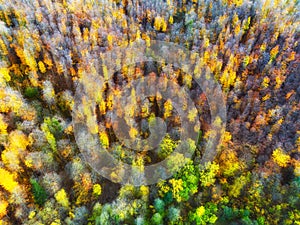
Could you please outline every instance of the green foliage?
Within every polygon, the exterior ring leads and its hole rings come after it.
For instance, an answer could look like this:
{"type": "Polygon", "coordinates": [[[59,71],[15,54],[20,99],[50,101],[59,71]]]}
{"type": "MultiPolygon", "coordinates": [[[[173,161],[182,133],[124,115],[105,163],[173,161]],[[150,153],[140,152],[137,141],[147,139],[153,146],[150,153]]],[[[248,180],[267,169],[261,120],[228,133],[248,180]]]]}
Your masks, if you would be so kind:
{"type": "Polygon", "coordinates": [[[116,218],[112,216],[112,210],[111,205],[107,204],[102,207],[101,213],[99,216],[98,214],[100,211],[100,209],[96,209],[97,212],[95,212],[97,216],[95,216],[95,219],[94,224],[97,225],[109,225],[117,220],[116,218]]]}
{"type": "Polygon", "coordinates": [[[33,98],[37,97],[38,93],[39,93],[38,88],[34,87],[27,87],[25,90],[24,95],[29,98],[33,98]]]}
{"type": "MultiPolygon", "coordinates": [[[[297,33],[299,24],[297,18],[300,1],[255,1],[251,4],[244,0],[199,1],[161,1],[159,5],[140,0],[134,1],[94,1],[32,1],[1,1],[0,14],[0,171],[1,189],[0,198],[0,224],[56,224],[79,225],[85,224],[89,213],[88,225],[123,224],[222,224],[285,225],[300,224],[300,167],[299,158],[300,136],[297,125],[299,88],[298,63],[299,43],[297,33]],[[131,185],[113,185],[80,161],[83,155],[77,147],[74,133],[80,127],[69,125],[67,130],[56,116],[62,116],[62,120],[70,121],[73,107],[82,100],[78,120],[88,120],[88,129],[100,139],[100,144],[118,160],[134,165],[131,171],[123,170],[122,163],[116,163],[113,171],[103,167],[103,172],[111,175],[111,180],[118,182],[118,172],[147,179],[142,172],[150,165],[166,158],[166,167],[155,171],[153,177],[163,175],[161,185],[151,185],[138,188],[131,185]],[[170,135],[166,134],[156,152],[134,151],[127,146],[127,141],[120,138],[115,128],[119,128],[123,137],[134,139],[140,135],[145,139],[157,124],[156,117],[164,117],[170,135]],[[146,52],[148,59],[152,56],[155,62],[141,62],[127,66],[140,53],[129,51],[125,55],[121,51],[106,60],[106,52],[116,47],[134,47],[136,39],[148,47],[154,44],[151,40],[161,40],[187,48],[187,53],[168,48],[159,49],[159,56],[149,47],[146,52]],[[215,86],[210,80],[199,86],[193,76],[203,79],[208,78],[210,73],[223,90],[229,94],[224,99],[228,105],[227,119],[219,116],[213,121],[214,114],[221,112],[215,86]],[[205,165],[197,165],[203,155],[205,144],[214,148],[215,142],[210,142],[210,137],[221,138],[221,143],[216,147],[218,158],[205,165]],[[198,132],[198,140],[179,140],[185,120],[195,121],[199,113],[201,128],[189,126],[188,132],[198,132]],[[140,79],[146,81],[146,77],[155,80],[157,86],[156,95],[141,99],[146,86],[132,85],[132,81],[140,79]],[[178,89],[186,89],[196,107],[192,110],[188,110],[190,102],[180,98],[182,92],[178,89]],[[102,74],[104,84],[100,91],[95,92],[102,80],[94,79],[93,75],[102,74]],[[219,137],[218,131],[223,120],[227,121],[225,133],[219,137]],[[23,142],[13,136],[13,129],[22,132],[23,142]],[[35,179],[30,179],[29,189],[27,180],[38,175],[43,181],[43,186],[35,179]],[[196,148],[195,159],[191,160],[183,153],[192,153],[196,148]],[[160,57],[168,55],[171,49],[173,63],[160,57]],[[83,93],[75,93],[80,84],[86,84],[83,93]],[[87,93],[95,96],[97,105],[94,109],[93,99],[87,97],[87,93]],[[99,9],[108,9],[109,13],[96,14],[99,9]],[[159,89],[165,89],[170,95],[166,98],[159,89]],[[54,174],[54,179],[47,183],[48,174],[54,174]],[[166,180],[166,169],[174,175],[166,180]],[[129,96],[123,91],[128,87],[132,88],[129,96]],[[113,123],[116,117],[122,118],[121,123],[113,123]],[[180,85],[170,89],[171,82],[180,85]],[[130,97],[131,104],[121,97],[130,97]],[[173,153],[180,143],[180,152],[173,153]],[[264,150],[274,148],[273,154],[264,150]],[[182,69],[176,67],[184,65],[182,69]],[[187,114],[187,118],[180,117],[187,114]]],[[[92,151],[90,157],[97,159],[96,152],[92,151]]]]}
{"type": "Polygon", "coordinates": [[[199,130],[197,140],[197,146],[199,146],[203,138],[203,134],[202,130],[199,130]]]}
{"type": "Polygon", "coordinates": [[[242,175],[239,177],[235,179],[234,184],[229,187],[230,188],[229,193],[230,196],[237,197],[239,196],[242,189],[247,183],[247,182],[251,181],[249,180],[250,178],[250,173],[246,174],[248,175],[242,175]]]}
{"type": "Polygon", "coordinates": [[[135,220],[135,225],[146,225],[149,223],[144,219],[146,218],[141,217],[137,217],[135,220]]]}
{"type": "Polygon", "coordinates": [[[166,135],[160,144],[159,148],[158,149],[158,154],[159,158],[163,159],[169,156],[174,150],[177,147],[178,143],[176,141],[172,140],[169,134],[166,134],[166,135]]]}
{"type": "Polygon", "coordinates": [[[163,224],[163,218],[161,214],[160,213],[156,213],[152,216],[151,220],[152,224],[157,225],[163,224]]]}
{"type": "Polygon", "coordinates": [[[264,221],[264,217],[260,217],[259,222],[257,221],[252,221],[250,218],[250,211],[246,209],[239,209],[233,208],[226,206],[222,206],[222,210],[220,220],[219,218],[218,222],[225,223],[231,222],[242,221],[244,225],[245,224],[260,224],[264,221]]]}
{"type": "Polygon", "coordinates": [[[170,172],[174,173],[179,171],[190,159],[185,157],[183,154],[177,152],[171,155],[167,158],[167,166],[170,171],[170,172]]]}
{"type": "Polygon", "coordinates": [[[34,179],[30,179],[30,182],[32,186],[31,189],[35,202],[36,203],[41,206],[45,203],[48,197],[48,196],[44,188],[34,179]]]}
{"type": "Polygon", "coordinates": [[[56,137],[57,137],[62,133],[63,129],[61,125],[61,124],[58,119],[54,117],[52,118],[46,117],[44,120],[44,122],[47,126],[50,132],[56,137]]]}
{"type": "Polygon", "coordinates": [[[180,211],[179,209],[174,207],[170,207],[167,212],[167,216],[170,222],[174,222],[178,220],[180,216],[180,211]]]}
{"type": "Polygon", "coordinates": [[[195,167],[192,161],[189,161],[175,176],[175,178],[180,179],[182,179],[183,183],[183,187],[184,187],[182,191],[180,191],[180,195],[184,201],[189,199],[191,195],[195,194],[198,190],[199,180],[200,179],[199,175],[199,171],[198,167],[195,167]]]}
{"type": "Polygon", "coordinates": [[[212,185],[214,184],[216,179],[215,178],[219,169],[219,165],[214,162],[210,162],[205,165],[205,166],[200,169],[200,180],[201,184],[203,187],[207,187],[212,185]]]}
{"type": "Polygon", "coordinates": [[[154,207],[157,212],[162,213],[163,213],[163,212],[165,208],[165,204],[163,200],[159,198],[156,198],[154,201],[154,207]]]}
{"type": "Polygon", "coordinates": [[[197,208],[194,212],[190,212],[189,215],[189,221],[192,222],[196,223],[198,225],[214,224],[217,220],[218,219],[217,214],[218,208],[217,210],[217,205],[213,204],[215,203],[208,202],[210,203],[205,204],[205,206],[201,206],[197,208]]]}
{"type": "Polygon", "coordinates": [[[60,123],[57,119],[53,117],[53,118],[46,117],[44,120],[44,122],[41,127],[50,146],[54,153],[58,152],[57,151],[57,147],[56,140],[61,134],[63,130],[63,129],[60,123]]]}
{"type": "Polygon", "coordinates": [[[163,200],[165,203],[166,204],[170,204],[173,200],[173,196],[171,191],[168,192],[164,195],[163,200]]]}
{"type": "Polygon", "coordinates": [[[96,225],[100,224],[100,218],[99,220],[102,211],[102,207],[100,203],[96,203],[93,208],[91,215],[88,219],[89,223],[88,223],[89,225],[93,224],[97,224],[96,225]]]}

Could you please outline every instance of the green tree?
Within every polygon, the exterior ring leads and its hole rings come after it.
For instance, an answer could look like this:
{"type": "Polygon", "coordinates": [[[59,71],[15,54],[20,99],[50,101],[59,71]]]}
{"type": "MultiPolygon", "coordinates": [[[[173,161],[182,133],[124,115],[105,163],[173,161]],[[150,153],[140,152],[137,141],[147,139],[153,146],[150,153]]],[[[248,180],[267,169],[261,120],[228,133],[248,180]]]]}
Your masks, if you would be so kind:
{"type": "Polygon", "coordinates": [[[44,188],[34,179],[30,179],[30,182],[32,186],[32,188],[31,188],[35,203],[36,203],[41,206],[45,203],[48,197],[48,196],[44,188]]]}
{"type": "Polygon", "coordinates": [[[175,222],[179,219],[180,215],[180,211],[179,209],[174,207],[170,207],[167,212],[167,216],[169,220],[171,223],[175,222]]]}
{"type": "Polygon", "coordinates": [[[152,224],[158,225],[163,224],[163,218],[161,214],[160,213],[156,213],[152,216],[151,220],[152,224]]]}
{"type": "Polygon", "coordinates": [[[163,212],[165,208],[165,204],[163,200],[159,198],[156,198],[154,201],[154,207],[157,212],[162,213],[163,213],[163,212]]]}

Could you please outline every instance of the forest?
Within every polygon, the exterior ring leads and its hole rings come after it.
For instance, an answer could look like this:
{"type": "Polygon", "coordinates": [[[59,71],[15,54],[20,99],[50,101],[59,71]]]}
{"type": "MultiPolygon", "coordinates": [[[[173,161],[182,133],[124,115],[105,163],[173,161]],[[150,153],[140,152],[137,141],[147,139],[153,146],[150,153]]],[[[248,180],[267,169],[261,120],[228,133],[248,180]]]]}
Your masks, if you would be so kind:
{"type": "Polygon", "coordinates": [[[198,225],[215,224],[246,225],[300,225],[300,0],[8,0],[0,0],[0,225],[107,225],[122,224],[145,225],[198,225]]]}

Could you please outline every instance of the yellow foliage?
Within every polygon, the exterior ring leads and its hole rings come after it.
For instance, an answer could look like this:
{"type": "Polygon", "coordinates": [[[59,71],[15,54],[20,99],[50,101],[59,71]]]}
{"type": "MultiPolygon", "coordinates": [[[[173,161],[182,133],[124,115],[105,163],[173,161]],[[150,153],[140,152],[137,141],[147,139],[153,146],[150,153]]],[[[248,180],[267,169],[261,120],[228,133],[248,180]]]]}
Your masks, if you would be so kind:
{"type": "Polygon", "coordinates": [[[31,211],[28,216],[29,219],[33,219],[35,217],[36,213],[35,211],[31,211]]]}
{"type": "Polygon", "coordinates": [[[290,159],[291,159],[289,155],[288,156],[285,152],[284,153],[282,149],[278,148],[274,150],[272,154],[272,158],[276,164],[277,163],[280,167],[286,167],[290,161],[290,159]]]}
{"type": "Polygon", "coordinates": [[[299,178],[300,174],[300,161],[296,161],[294,171],[295,176],[298,176],[299,178]]]}
{"type": "Polygon", "coordinates": [[[0,68],[0,74],[2,75],[6,82],[8,82],[12,79],[11,78],[9,74],[9,69],[7,68],[0,68]]]}
{"type": "Polygon", "coordinates": [[[12,152],[13,151],[25,150],[29,144],[29,142],[28,138],[23,132],[16,130],[14,131],[12,131],[9,135],[9,148],[12,152]]]}
{"type": "MultiPolygon", "coordinates": [[[[56,141],[54,136],[51,132],[49,128],[46,123],[43,123],[41,127],[43,132],[44,132],[46,139],[51,147],[51,148],[55,153],[57,150],[56,141]]],[[[45,118],[48,119],[50,118],[45,118]]]]}
{"type": "Polygon", "coordinates": [[[6,190],[11,193],[12,193],[14,189],[18,186],[18,184],[15,180],[13,175],[8,171],[2,168],[0,168],[0,177],[1,177],[0,181],[0,185],[6,190]]]}
{"type": "Polygon", "coordinates": [[[208,63],[208,62],[210,58],[210,53],[207,51],[205,51],[203,57],[204,62],[207,63],[208,63]]]}
{"type": "Polygon", "coordinates": [[[223,136],[223,140],[226,144],[227,143],[230,141],[231,141],[232,137],[231,133],[227,131],[226,131],[223,136]]]}
{"type": "Polygon", "coordinates": [[[245,55],[244,61],[244,65],[247,66],[248,65],[250,61],[250,57],[247,55],[246,57],[245,55]]]}
{"type": "Polygon", "coordinates": [[[240,26],[238,23],[235,27],[234,31],[235,35],[238,35],[240,31],[240,26]]]}
{"type": "Polygon", "coordinates": [[[144,170],[144,160],[142,156],[137,156],[135,160],[133,160],[132,165],[132,167],[140,172],[143,172],[144,170]]]}
{"type": "Polygon", "coordinates": [[[275,46],[270,52],[271,60],[274,60],[277,55],[279,51],[279,45],[275,46]]]}
{"type": "Polygon", "coordinates": [[[109,76],[108,78],[108,71],[107,66],[103,64],[102,68],[103,70],[103,76],[105,80],[108,80],[109,76]]]}
{"type": "Polygon", "coordinates": [[[66,193],[64,189],[62,189],[55,194],[55,198],[59,204],[66,208],[69,207],[69,201],[66,193]]]}
{"type": "Polygon", "coordinates": [[[105,148],[109,147],[109,138],[106,132],[105,131],[101,131],[100,133],[99,131],[99,136],[101,144],[105,147],[107,147],[105,148]]]}
{"type": "Polygon", "coordinates": [[[170,188],[169,186],[165,184],[165,180],[160,180],[157,184],[157,188],[158,186],[159,190],[158,192],[161,197],[163,197],[165,193],[166,194],[170,189],[170,188]]]}
{"type": "Polygon", "coordinates": [[[238,7],[242,5],[243,4],[243,0],[223,0],[222,3],[225,4],[232,5],[236,5],[238,7]]]}
{"type": "Polygon", "coordinates": [[[188,116],[187,116],[190,122],[196,121],[195,120],[198,114],[198,112],[196,108],[194,108],[188,112],[188,116]]]}
{"type": "Polygon", "coordinates": [[[102,192],[102,189],[100,184],[94,184],[93,187],[93,194],[97,196],[100,196],[102,192]]]}
{"type": "Polygon", "coordinates": [[[220,156],[220,169],[225,176],[232,176],[239,170],[243,167],[243,164],[238,160],[236,152],[232,150],[226,150],[222,152],[220,156]]]}
{"type": "Polygon", "coordinates": [[[4,217],[6,215],[7,211],[6,210],[8,206],[8,202],[4,200],[0,200],[0,219],[4,217]]]}
{"type": "Polygon", "coordinates": [[[18,113],[20,109],[23,104],[22,99],[18,96],[14,94],[11,94],[9,100],[8,105],[11,109],[14,112],[18,114],[18,113]]]}
{"type": "Polygon", "coordinates": [[[225,89],[226,90],[235,83],[236,76],[236,72],[231,69],[225,69],[225,70],[220,78],[220,82],[221,82],[225,89]]]}
{"type": "Polygon", "coordinates": [[[28,51],[24,50],[24,55],[26,63],[29,67],[31,71],[36,71],[37,65],[35,58],[31,55],[28,51]]]}
{"type": "Polygon", "coordinates": [[[142,195],[143,196],[148,196],[149,194],[149,187],[147,186],[142,185],[141,187],[140,185],[140,192],[142,195]]]}
{"type": "Polygon", "coordinates": [[[3,40],[1,38],[0,40],[0,49],[3,55],[8,55],[8,51],[6,46],[3,40]]]}
{"type": "Polygon", "coordinates": [[[270,99],[271,96],[269,92],[268,94],[266,94],[263,98],[262,96],[262,101],[266,101],[266,100],[270,99]]]}
{"type": "Polygon", "coordinates": [[[187,73],[184,77],[183,75],[183,81],[185,85],[187,85],[188,88],[191,88],[192,86],[192,79],[193,79],[192,75],[188,74],[187,73]]]}
{"type": "Polygon", "coordinates": [[[204,40],[204,46],[205,48],[209,47],[210,43],[209,39],[205,37],[204,40]]]}
{"type": "Polygon", "coordinates": [[[24,162],[25,164],[28,168],[32,168],[33,166],[33,161],[30,157],[28,160],[27,158],[24,162]]]}
{"type": "Polygon", "coordinates": [[[23,50],[22,48],[16,45],[14,45],[15,51],[17,55],[20,59],[22,63],[22,64],[26,64],[26,62],[23,50]]]}
{"type": "Polygon", "coordinates": [[[239,18],[237,14],[235,13],[232,20],[233,25],[237,25],[238,21],[239,23],[239,18]]]}
{"type": "Polygon", "coordinates": [[[6,149],[2,152],[1,157],[1,158],[3,162],[9,169],[13,170],[17,171],[16,170],[20,169],[19,162],[20,164],[19,157],[19,153],[16,151],[11,151],[8,149],[6,149]]]}
{"type": "Polygon", "coordinates": [[[264,77],[262,84],[263,87],[266,88],[269,86],[270,78],[268,77],[264,77]]]}
{"type": "Polygon", "coordinates": [[[45,73],[46,71],[46,69],[44,63],[41,61],[40,60],[38,64],[39,70],[42,72],[40,73],[45,73]]]}
{"type": "Polygon", "coordinates": [[[15,130],[17,131],[12,131],[9,135],[8,141],[9,139],[9,144],[3,152],[2,151],[1,157],[4,164],[10,168],[10,169],[15,170],[19,169],[19,166],[20,152],[25,150],[28,145],[29,145],[29,141],[26,135],[25,135],[20,131],[19,131],[15,130]]]}
{"type": "Polygon", "coordinates": [[[249,29],[249,26],[251,22],[251,17],[248,17],[247,20],[244,25],[243,28],[245,31],[249,29]]]}
{"type": "Polygon", "coordinates": [[[242,189],[246,184],[248,180],[247,176],[241,175],[240,177],[236,178],[236,179],[233,185],[230,186],[229,196],[238,197],[240,194],[242,189]]]}
{"type": "Polygon", "coordinates": [[[4,120],[4,117],[1,113],[0,115],[0,135],[3,134],[7,134],[7,129],[8,125],[7,124],[4,120]]]}
{"type": "Polygon", "coordinates": [[[172,186],[172,193],[174,198],[179,202],[181,201],[180,191],[184,190],[183,189],[183,183],[182,179],[177,179],[179,180],[174,179],[170,179],[172,180],[169,180],[169,182],[172,186]]]}
{"type": "Polygon", "coordinates": [[[107,35],[107,39],[109,46],[112,46],[113,42],[113,36],[109,34],[107,35]]]}
{"type": "Polygon", "coordinates": [[[196,215],[199,217],[203,216],[205,213],[205,207],[203,206],[201,206],[197,208],[196,211],[196,215]]]}
{"type": "Polygon", "coordinates": [[[164,118],[167,118],[171,116],[173,108],[172,103],[172,102],[169,98],[164,104],[164,111],[165,109],[164,114],[164,118]]]}
{"type": "Polygon", "coordinates": [[[282,76],[276,76],[275,80],[276,82],[275,89],[281,88],[280,87],[284,81],[286,79],[282,76]]]}
{"type": "Polygon", "coordinates": [[[174,21],[173,16],[170,16],[169,19],[169,23],[172,24],[173,24],[174,21]]]}
{"type": "Polygon", "coordinates": [[[266,43],[263,43],[260,48],[260,49],[263,53],[265,51],[267,46],[266,43]]]}
{"type": "Polygon", "coordinates": [[[54,221],[49,225],[61,225],[61,223],[60,219],[57,219],[54,221]]]}
{"type": "Polygon", "coordinates": [[[157,31],[161,30],[161,31],[165,32],[167,28],[167,24],[163,17],[158,16],[157,18],[156,16],[154,23],[154,27],[157,31]]]}
{"type": "Polygon", "coordinates": [[[86,27],[83,32],[83,38],[84,42],[86,42],[87,43],[89,39],[89,31],[86,27]]]}
{"type": "Polygon", "coordinates": [[[53,65],[51,58],[47,56],[45,56],[44,61],[44,62],[48,67],[48,69],[51,69],[53,65]]]}

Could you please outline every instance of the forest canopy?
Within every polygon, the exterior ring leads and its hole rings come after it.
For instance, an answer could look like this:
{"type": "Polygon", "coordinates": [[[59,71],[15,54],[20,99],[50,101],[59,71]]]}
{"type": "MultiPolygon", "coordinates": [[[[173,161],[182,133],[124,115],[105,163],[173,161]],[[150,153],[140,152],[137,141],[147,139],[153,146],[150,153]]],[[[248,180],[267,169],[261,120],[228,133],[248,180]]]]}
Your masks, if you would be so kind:
{"type": "MultiPolygon", "coordinates": [[[[177,0],[13,0],[0,2],[0,225],[20,224],[29,225],[52,225],[169,224],[255,224],[259,225],[288,224],[300,224],[300,17],[300,0],[177,0]],[[184,50],[171,53],[171,48],[158,48],[162,55],[166,54],[176,62],[187,60],[188,70],[166,60],[131,62],[131,58],[138,58],[140,51],[119,52],[115,49],[128,49],[140,42],[149,57],[157,57],[150,49],[155,46],[153,41],[173,44],[184,50]],[[84,135],[88,132],[97,138],[99,146],[117,163],[111,171],[104,167],[105,177],[90,164],[91,159],[97,162],[97,151],[91,151],[89,157],[84,153],[94,147],[93,142],[84,135]],[[162,168],[149,176],[162,177],[156,183],[135,185],[121,181],[129,175],[119,164],[132,165],[130,177],[139,180],[144,178],[148,167],[163,161],[166,169],[162,168]],[[76,116],[86,122],[81,126],[74,126],[74,109],[81,113],[76,116]],[[220,87],[222,98],[215,94],[217,88],[208,88],[210,81],[220,87]],[[215,149],[212,159],[207,156],[207,145],[215,149]],[[207,80],[199,85],[195,74],[207,80]],[[223,103],[226,116],[214,117],[220,114],[223,103]],[[155,149],[151,150],[144,140],[150,140],[155,149]],[[78,137],[85,141],[83,150],[79,145],[78,137]],[[88,88],[78,95],[80,84],[88,88]],[[210,141],[212,136],[218,139],[214,147],[210,141]],[[184,51],[189,52],[188,58],[184,59],[184,51]],[[94,96],[92,103],[87,96],[94,96]],[[134,85],[139,80],[143,85],[134,85]],[[143,98],[144,93],[153,93],[143,98]],[[112,53],[110,62],[106,59],[112,53]],[[194,126],[184,126],[185,122],[194,126]]],[[[109,165],[109,158],[100,158],[109,165]]]]}

